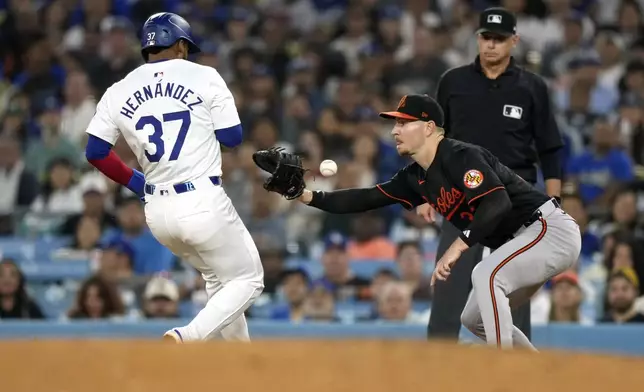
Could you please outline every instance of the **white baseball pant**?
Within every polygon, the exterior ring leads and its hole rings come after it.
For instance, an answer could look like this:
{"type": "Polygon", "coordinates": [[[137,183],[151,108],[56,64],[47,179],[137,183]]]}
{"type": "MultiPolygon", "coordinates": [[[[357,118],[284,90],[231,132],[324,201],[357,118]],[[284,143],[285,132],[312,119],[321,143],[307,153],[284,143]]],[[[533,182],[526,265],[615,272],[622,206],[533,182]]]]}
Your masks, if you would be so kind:
{"type": "Polygon", "coordinates": [[[147,223],[155,237],[175,254],[201,272],[206,284],[206,290],[209,298],[206,305],[189,324],[183,327],[175,328],[180,334],[184,342],[215,339],[222,337],[227,340],[237,340],[246,341],[250,339],[244,313],[261,293],[264,287],[263,280],[263,270],[258,251],[250,234],[237,213],[230,199],[220,185],[214,185],[208,176],[192,181],[191,190],[183,193],[177,193],[172,185],[164,186],[155,185],[152,195],[146,195],[145,212],[147,223]]]}

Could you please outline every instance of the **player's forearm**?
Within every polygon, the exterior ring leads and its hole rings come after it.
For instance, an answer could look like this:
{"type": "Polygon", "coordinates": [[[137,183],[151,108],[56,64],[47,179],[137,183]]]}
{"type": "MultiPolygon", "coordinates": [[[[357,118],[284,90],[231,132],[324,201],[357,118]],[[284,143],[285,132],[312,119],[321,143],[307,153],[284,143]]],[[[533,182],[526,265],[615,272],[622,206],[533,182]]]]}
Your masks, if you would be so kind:
{"type": "Polygon", "coordinates": [[[548,196],[559,198],[561,197],[561,192],[562,184],[560,179],[556,179],[552,178],[550,179],[546,179],[545,182],[545,189],[548,196]]]}
{"type": "Polygon", "coordinates": [[[112,180],[128,188],[138,195],[142,196],[145,183],[143,174],[127,166],[114,151],[111,150],[111,145],[105,141],[90,134],[87,144],[85,154],[89,163],[98,169],[99,171],[112,180]]]}
{"type": "Polygon", "coordinates": [[[468,229],[469,235],[462,234],[460,237],[468,246],[472,246],[478,243],[485,238],[491,235],[502,220],[512,209],[512,204],[508,194],[505,190],[499,190],[490,193],[481,199],[474,215],[473,220],[468,229]]]}
{"type": "Polygon", "coordinates": [[[376,187],[371,188],[346,189],[327,192],[305,190],[299,200],[305,204],[327,212],[339,214],[356,213],[363,212],[387,206],[396,202],[385,195],[376,187]]]}

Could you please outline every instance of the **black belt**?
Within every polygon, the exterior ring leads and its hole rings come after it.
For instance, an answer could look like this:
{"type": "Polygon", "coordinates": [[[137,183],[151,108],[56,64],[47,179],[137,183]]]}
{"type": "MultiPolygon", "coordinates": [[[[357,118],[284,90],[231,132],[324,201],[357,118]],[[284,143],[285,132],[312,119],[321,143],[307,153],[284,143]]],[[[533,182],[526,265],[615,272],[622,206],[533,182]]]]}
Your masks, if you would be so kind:
{"type": "MultiPolygon", "coordinates": [[[[195,190],[196,188],[192,182],[183,182],[185,183],[174,184],[173,187],[176,193],[179,194],[195,190]]],[[[145,184],[145,193],[150,195],[154,195],[155,185],[145,184]]],[[[208,179],[215,185],[221,185],[221,179],[217,176],[213,176],[208,179]]]]}
{"type": "MultiPolygon", "coordinates": [[[[543,214],[542,214],[540,208],[533,212],[533,213],[530,217],[523,225],[524,227],[528,227],[537,221],[541,218],[543,214]]],[[[551,197],[550,202],[557,208],[561,208],[559,203],[558,203],[556,199],[552,198],[551,197]]]]}

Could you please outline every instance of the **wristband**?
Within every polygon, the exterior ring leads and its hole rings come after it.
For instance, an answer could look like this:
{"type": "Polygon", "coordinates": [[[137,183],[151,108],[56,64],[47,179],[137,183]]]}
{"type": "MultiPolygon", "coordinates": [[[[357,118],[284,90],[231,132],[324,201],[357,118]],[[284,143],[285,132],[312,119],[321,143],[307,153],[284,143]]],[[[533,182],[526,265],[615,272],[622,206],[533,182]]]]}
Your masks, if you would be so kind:
{"type": "Polygon", "coordinates": [[[465,234],[464,232],[460,232],[459,237],[462,241],[470,247],[472,246],[470,240],[465,234]]]}
{"type": "Polygon", "coordinates": [[[140,197],[144,197],[145,178],[143,174],[137,170],[133,169],[133,173],[126,187],[131,191],[140,197]]]}

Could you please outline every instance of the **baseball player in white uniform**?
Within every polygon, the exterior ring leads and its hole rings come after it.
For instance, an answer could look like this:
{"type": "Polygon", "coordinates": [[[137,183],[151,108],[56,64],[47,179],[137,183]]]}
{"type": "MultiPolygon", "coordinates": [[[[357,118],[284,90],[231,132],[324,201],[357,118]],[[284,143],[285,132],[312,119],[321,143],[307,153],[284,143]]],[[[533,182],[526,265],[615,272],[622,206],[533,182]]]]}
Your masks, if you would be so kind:
{"type": "Polygon", "coordinates": [[[249,233],[222,187],[222,176],[220,143],[231,148],[241,143],[242,130],[232,94],[216,69],[187,61],[188,54],[200,52],[192,37],[189,24],[180,16],[170,13],[158,13],[148,18],[142,29],[142,54],[146,62],[108,89],[98,104],[96,112],[87,130],[89,137],[86,152],[88,161],[113,180],[125,186],[144,199],[146,220],[154,236],[174,253],[203,274],[209,299],[205,307],[188,325],[167,331],[163,338],[178,342],[218,339],[249,341],[249,334],[244,312],[263,291],[263,269],[257,249],[249,233]],[[138,159],[143,173],[127,167],[111,149],[121,134],[138,159]]]}

